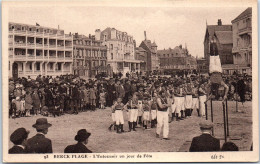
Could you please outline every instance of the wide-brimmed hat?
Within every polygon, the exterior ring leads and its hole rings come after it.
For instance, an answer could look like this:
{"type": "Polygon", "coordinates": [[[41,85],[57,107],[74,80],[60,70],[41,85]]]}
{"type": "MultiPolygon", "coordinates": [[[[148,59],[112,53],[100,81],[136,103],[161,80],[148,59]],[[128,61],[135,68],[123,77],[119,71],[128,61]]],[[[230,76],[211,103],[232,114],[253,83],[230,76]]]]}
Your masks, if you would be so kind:
{"type": "Polygon", "coordinates": [[[88,130],[84,129],[80,129],[77,133],[77,134],[74,139],[79,142],[85,141],[88,137],[89,139],[89,136],[92,134],[86,131],[88,130]]]}
{"type": "Polygon", "coordinates": [[[28,137],[29,131],[24,128],[19,128],[17,129],[11,134],[10,139],[11,142],[16,143],[19,141],[22,141],[28,137]]]}
{"type": "Polygon", "coordinates": [[[44,129],[48,128],[52,126],[52,124],[48,123],[47,119],[45,118],[41,118],[37,119],[35,124],[31,126],[37,129],[44,129]]]}

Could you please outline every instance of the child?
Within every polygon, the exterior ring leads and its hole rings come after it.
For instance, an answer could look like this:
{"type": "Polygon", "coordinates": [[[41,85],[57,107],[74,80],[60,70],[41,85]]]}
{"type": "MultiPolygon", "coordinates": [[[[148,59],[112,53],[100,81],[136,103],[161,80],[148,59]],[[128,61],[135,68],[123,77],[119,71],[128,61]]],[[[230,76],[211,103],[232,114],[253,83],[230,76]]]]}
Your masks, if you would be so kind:
{"type": "Polygon", "coordinates": [[[100,95],[99,103],[100,105],[100,109],[105,109],[105,105],[106,101],[104,89],[102,89],[100,95]]]}
{"type": "Polygon", "coordinates": [[[147,102],[148,98],[146,96],[144,99],[143,109],[144,113],[143,114],[144,128],[147,129],[147,125],[149,120],[150,120],[150,107],[148,101],[147,102]]]}
{"type": "Polygon", "coordinates": [[[23,95],[21,98],[20,104],[21,102],[21,116],[24,117],[25,117],[25,100],[23,95]]]}

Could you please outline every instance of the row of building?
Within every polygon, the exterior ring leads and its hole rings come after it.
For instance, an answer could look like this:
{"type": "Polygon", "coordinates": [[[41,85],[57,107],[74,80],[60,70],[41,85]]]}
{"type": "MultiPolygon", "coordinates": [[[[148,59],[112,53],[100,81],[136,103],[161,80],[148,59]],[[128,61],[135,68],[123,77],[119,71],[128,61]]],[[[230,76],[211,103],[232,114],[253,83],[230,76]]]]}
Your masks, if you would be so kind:
{"type": "Polygon", "coordinates": [[[235,72],[239,74],[243,74],[245,73],[251,75],[252,73],[252,8],[248,8],[244,11],[233,20],[232,19],[231,24],[223,25],[221,19],[219,19],[217,25],[207,25],[204,40],[204,59],[200,59],[206,61],[197,64],[200,66],[204,66],[207,71],[209,63],[210,46],[210,42],[216,42],[217,47],[220,58],[222,65],[224,75],[225,74],[234,74],[235,72]]]}
{"type": "Polygon", "coordinates": [[[251,21],[252,15],[252,8],[248,8],[236,18],[232,21],[232,25],[223,25],[220,19],[217,25],[207,25],[204,41],[204,58],[198,59],[190,55],[186,46],[180,45],[170,49],[157,50],[157,44],[146,38],[146,32],[144,32],[144,40],[137,46],[133,36],[113,28],[107,28],[102,31],[99,29],[95,29],[95,35],[90,34],[87,36],[76,33],[74,34],[65,34],[64,30],[40,26],[39,24],[33,25],[9,22],[9,77],[25,77],[30,76],[33,78],[39,75],[48,76],[54,76],[68,74],[73,74],[90,78],[94,77],[99,74],[105,74],[109,76],[120,72],[124,75],[131,72],[149,72],[158,70],[166,72],[171,72],[183,70],[187,71],[198,70],[202,72],[208,72],[209,56],[209,45],[212,40],[216,41],[223,68],[225,74],[231,74],[235,72],[251,74],[252,52],[252,43],[251,39],[252,31],[251,21]]]}
{"type": "MultiPolygon", "coordinates": [[[[113,73],[118,73],[120,72],[124,74],[132,72],[141,72],[152,71],[171,68],[172,63],[167,60],[163,54],[165,50],[157,50],[157,44],[146,38],[146,31],[145,34],[145,38],[137,48],[136,43],[133,37],[125,32],[120,31],[114,28],[107,28],[101,32],[100,28],[96,30],[94,35],[89,34],[88,36],[77,34],[65,34],[64,30],[45,27],[38,25],[32,25],[9,22],[9,76],[14,78],[31,76],[33,78],[39,75],[46,76],[54,76],[68,74],[74,74],[79,76],[94,77],[98,74],[104,73],[111,77],[113,73]]],[[[181,58],[189,56],[187,49],[182,49],[181,45],[172,50],[170,48],[168,52],[174,54],[175,59],[170,60],[177,64],[177,69],[183,69],[187,67],[179,65],[185,65],[188,63],[184,62],[180,63],[178,56],[181,58]]]]}

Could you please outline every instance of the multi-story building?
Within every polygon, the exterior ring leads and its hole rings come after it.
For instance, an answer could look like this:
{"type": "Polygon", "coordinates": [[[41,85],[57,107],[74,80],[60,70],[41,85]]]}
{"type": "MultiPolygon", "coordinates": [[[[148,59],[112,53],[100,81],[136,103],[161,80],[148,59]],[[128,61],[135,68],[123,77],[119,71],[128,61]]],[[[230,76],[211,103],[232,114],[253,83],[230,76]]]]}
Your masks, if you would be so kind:
{"type": "Polygon", "coordinates": [[[144,39],[139,46],[140,47],[144,49],[147,53],[147,57],[146,68],[147,71],[154,71],[159,69],[159,59],[157,55],[157,46],[155,42],[152,43],[151,40],[147,40],[146,35],[146,30],[144,33],[145,37],[145,41],[144,39]]]}
{"type": "Polygon", "coordinates": [[[104,73],[107,74],[107,47],[102,45],[102,43],[100,40],[96,40],[94,35],[89,35],[89,37],[83,36],[85,35],[79,35],[77,32],[73,37],[73,50],[74,54],[73,59],[73,70],[75,75],[83,76],[90,77],[88,78],[94,77],[98,74],[104,73]]]}
{"type": "Polygon", "coordinates": [[[252,74],[252,8],[247,8],[246,10],[233,20],[232,19],[233,37],[233,49],[232,49],[234,64],[236,65],[236,69],[239,73],[243,73],[252,74]]]}
{"type": "Polygon", "coordinates": [[[104,42],[103,43],[103,45],[107,47],[107,62],[108,66],[112,68],[113,72],[117,73],[121,72],[124,76],[127,72],[136,71],[140,71],[140,61],[136,60],[135,57],[134,42],[133,37],[129,35],[125,32],[122,32],[114,28],[109,27],[102,31],[98,28],[95,32],[95,36],[96,40],[104,42]]]}
{"type": "Polygon", "coordinates": [[[233,40],[232,39],[232,25],[222,25],[222,22],[220,18],[217,25],[207,25],[206,31],[204,39],[204,58],[206,59],[207,67],[209,66],[210,47],[210,43],[213,41],[215,41],[217,45],[218,52],[221,62],[224,73],[225,73],[226,70],[227,72],[231,69],[233,69],[229,67],[232,66],[233,62],[232,49],[233,40]]]}
{"type": "Polygon", "coordinates": [[[157,52],[160,62],[160,69],[163,71],[171,71],[188,70],[195,70],[197,69],[197,65],[196,58],[190,55],[187,49],[188,48],[183,48],[181,44],[180,46],[176,46],[174,49],[168,48],[170,49],[158,50],[157,52]]]}
{"type": "Polygon", "coordinates": [[[141,47],[136,47],[135,50],[135,58],[140,61],[140,71],[142,72],[146,72],[147,70],[147,64],[146,64],[148,59],[147,58],[148,55],[147,54],[146,50],[145,50],[141,47]]]}
{"type": "Polygon", "coordinates": [[[68,34],[64,34],[64,30],[52,28],[44,27],[37,25],[36,26],[32,25],[17,23],[11,23],[10,21],[9,26],[9,76],[14,78],[32,76],[30,77],[34,78],[38,75],[47,75],[54,76],[67,74],[71,74],[72,72],[73,53],[72,50],[73,44],[72,39],[72,35],[68,34]]]}

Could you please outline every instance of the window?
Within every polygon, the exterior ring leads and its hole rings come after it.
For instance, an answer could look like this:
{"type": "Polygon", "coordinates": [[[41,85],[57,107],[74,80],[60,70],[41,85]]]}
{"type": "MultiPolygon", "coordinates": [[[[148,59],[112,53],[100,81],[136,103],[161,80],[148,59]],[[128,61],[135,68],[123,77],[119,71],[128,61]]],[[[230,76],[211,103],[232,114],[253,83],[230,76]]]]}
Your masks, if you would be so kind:
{"type": "Polygon", "coordinates": [[[29,64],[29,69],[32,70],[32,63],[29,64]]]}
{"type": "Polygon", "coordinates": [[[113,60],[113,53],[111,53],[111,60],[113,60]]]}
{"type": "Polygon", "coordinates": [[[113,44],[110,45],[111,49],[112,51],[113,49],[113,44]]]}
{"type": "Polygon", "coordinates": [[[61,70],[61,63],[58,63],[58,70],[61,70]]]}
{"type": "Polygon", "coordinates": [[[25,31],[25,27],[22,27],[22,30],[25,31]]]}
{"type": "Polygon", "coordinates": [[[32,31],[32,28],[29,28],[29,31],[32,31]]]}
{"type": "Polygon", "coordinates": [[[36,70],[39,71],[40,69],[40,63],[37,62],[36,65],[36,70]]]}
{"type": "Polygon", "coordinates": [[[53,70],[53,63],[50,63],[50,70],[53,70]]]}
{"type": "Polygon", "coordinates": [[[39,29],[36,29],[37,32],[39,32],[39,29]]]}

